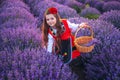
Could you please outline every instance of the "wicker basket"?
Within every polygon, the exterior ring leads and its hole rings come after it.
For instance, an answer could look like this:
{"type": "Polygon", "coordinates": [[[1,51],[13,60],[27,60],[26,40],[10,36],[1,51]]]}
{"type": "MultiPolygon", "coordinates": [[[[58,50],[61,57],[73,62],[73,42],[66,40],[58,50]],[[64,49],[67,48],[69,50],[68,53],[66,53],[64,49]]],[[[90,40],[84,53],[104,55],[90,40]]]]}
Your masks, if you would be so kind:
{"type": "Polygon", "coordinates": [[[75,38],[74,43],[76,47],[79,52],[87,53],[92,51],[95,45],[94,44],[90,46],[82,46],[85,44],[89,43],[93,38],[93,34],[94,34],[92,29],[90,26],[86,27],[87,29],[88,27],[91,33],[91,35],[89,36],[81,36],[77,38],[76,37],[79,30],[83,28],[84,27],[79,27],[76,32],[75,34],[75,38]]]}

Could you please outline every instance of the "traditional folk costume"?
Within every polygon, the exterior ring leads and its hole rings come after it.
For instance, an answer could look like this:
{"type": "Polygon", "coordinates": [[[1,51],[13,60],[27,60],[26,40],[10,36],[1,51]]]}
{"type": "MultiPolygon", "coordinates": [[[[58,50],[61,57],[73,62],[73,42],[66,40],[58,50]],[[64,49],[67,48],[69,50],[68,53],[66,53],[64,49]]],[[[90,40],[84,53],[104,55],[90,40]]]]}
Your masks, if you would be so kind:
{"type": "MultiPolygon", "coordinates": [[[[78,57],[79,55],[80,57],[80,53],[77,49],[76,51],[76,48],[74,44],[74,35],[73,37],[72,32],[75,32],[79,25],[79,24],[70,23],[68,20],[64,19],[62,21],[61,19],[61,24],[62,22],[61,26],[63,30],[63,33],[61,33],[61,38],[60,36],[61,40],[61,51],[57,53],[64,63],[67,63],[72,62],[70,61],[78,57]]],[[[48,43],[47,50],[48,52],[52,52],[53,48],[53,46],[54,42],[57,37],[56,36],[56,31],[57,33],[56,29],[54,29],[51,27],[50,26],[48,33],[48,43]]]]}

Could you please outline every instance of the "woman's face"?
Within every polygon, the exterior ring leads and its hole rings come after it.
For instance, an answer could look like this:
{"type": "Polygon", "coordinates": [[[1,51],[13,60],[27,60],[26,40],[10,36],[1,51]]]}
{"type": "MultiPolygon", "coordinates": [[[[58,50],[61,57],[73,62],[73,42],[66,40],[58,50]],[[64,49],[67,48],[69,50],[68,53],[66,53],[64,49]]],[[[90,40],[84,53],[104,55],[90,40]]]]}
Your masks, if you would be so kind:
{"type": "Polygon", "coordinates": [[[47,15],[46,16],[46,21],[49,26],[54,27],[55,27],[56,22],[56,18],[53,14],[49,14],[47,15]]]}

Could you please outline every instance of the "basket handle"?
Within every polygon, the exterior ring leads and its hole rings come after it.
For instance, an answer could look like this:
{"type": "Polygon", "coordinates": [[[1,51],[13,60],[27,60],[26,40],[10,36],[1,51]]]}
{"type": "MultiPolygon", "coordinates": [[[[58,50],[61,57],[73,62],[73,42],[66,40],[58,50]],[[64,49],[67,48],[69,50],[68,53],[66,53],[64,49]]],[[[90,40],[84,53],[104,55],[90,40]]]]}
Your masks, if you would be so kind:
{"type": "MultiPolygon", "coordinates": [[[[89,29],[91,33],[91,37],[93,37],[94,34],[92,28],[89,26],[85,27],[85,28],[89,28],[89,29]]],[[[84,28],[83,26],[80,26],[75,33],[75,39],[77,35],[77,34],[80,29],[84,28]]]]}

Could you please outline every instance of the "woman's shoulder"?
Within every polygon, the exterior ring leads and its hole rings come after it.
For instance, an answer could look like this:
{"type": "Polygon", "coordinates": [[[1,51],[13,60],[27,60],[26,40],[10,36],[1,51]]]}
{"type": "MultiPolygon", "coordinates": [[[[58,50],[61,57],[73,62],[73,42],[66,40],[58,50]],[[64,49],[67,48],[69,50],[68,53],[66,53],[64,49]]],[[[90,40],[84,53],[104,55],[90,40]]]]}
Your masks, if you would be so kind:
{"type": "Polygon", "coordinates": [[[62,22],[64,20],[68,20],[65,18],[59,20],[62,22]]]}

